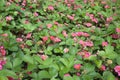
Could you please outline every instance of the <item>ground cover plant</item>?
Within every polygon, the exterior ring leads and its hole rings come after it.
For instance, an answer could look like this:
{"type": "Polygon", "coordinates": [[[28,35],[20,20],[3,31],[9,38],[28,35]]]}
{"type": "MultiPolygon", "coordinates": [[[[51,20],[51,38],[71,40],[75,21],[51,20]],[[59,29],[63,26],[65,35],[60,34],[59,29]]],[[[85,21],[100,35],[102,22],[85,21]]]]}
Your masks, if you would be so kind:
{"type": "Polygon", "coordinates": [[[0,58],[0,80],[120,80],[120,4],[120,0],[0,0],[0,58]]]}

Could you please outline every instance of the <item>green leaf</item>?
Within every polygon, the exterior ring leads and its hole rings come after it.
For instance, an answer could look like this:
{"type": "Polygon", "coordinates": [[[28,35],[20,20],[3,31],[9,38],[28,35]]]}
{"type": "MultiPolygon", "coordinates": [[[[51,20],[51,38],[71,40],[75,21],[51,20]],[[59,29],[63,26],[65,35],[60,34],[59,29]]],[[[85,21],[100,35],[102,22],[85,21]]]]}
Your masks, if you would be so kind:
{"type": "Polygon", "coordinates": [[[120,57],[116,58],[116,61],[119,66],[120,64],[120,57]]]}
{"type": "Polygon", "coordinates": [[[32,40],[27,40],[26,43],[28,46],[32,46],[33,42],[32,44],[32,40]]]}
{"type": "Polygon", "coordinates": [[[94,71],[95,67],[95,66],[89,63],[86,63],[84,66],[84,70],[86,70],[88,72],[94,71]]]}
{"type": "Polygon", "coordinates": [[[115,76],[109,71],[105,71],[103,74],[103,80],[115,80],[115,76]]]}
{"type": "Polygon", "coordinates": [[[46,79],[51,77],[49,73],[47,71],[43,70],[41,71],[39,71],[38,74],[38,79],[46,79]]]}
{"type": "Polygon", "coordinates": [[[22,63],[22,60],[19,58],[15,58],[13,61],[13,66],[14,68],[18,66],[22,63]]]}
{"type": "Polygon", "coordinates": [[[95,60],[94,63],[98,66],[96,67],[100,68],[102,64],[102,60],[95,60]]]}
{"type": "Polygon", "coordinates": [[[35,63],[34,62],[32,56],[28,55],[24,55],[23,57],[23,61],[27,62],[31,64],[35,63]]]}
{"type": "Polygon", "coordinates": [[[8,78],[4,76],[0,76],[0,80],[8,80],[8,78]]]}
{"type": "Polygon", "coordinates": [[[38,62],[41,64],[43,64],[43,62],[41,58],[39,57],[41,56],[34,55],[33,58],[38,62]]]}
{"type": "Polygon", "coordinates": [[[69,76],[64,76],[63,80],[74,80],[73,77],[69,76]]]}
{"type": "Polygon", "coordinates": [[[15,78],[17,78],[17,76],[15,72],[8,70],[4,70],[6,69],[0,71],[0,76],[9,76],[15,78]]]}

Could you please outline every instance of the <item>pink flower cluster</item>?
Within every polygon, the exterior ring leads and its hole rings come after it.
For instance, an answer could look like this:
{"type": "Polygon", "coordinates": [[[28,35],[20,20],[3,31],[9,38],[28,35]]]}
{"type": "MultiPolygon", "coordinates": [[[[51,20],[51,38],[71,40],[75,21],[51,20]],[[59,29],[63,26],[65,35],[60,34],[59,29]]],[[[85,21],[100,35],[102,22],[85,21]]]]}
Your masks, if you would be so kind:
{"type": "Polygon", "coordinates": [[[61,42],[61,39],[57,37],[51,36],[50,35],[50,40],[51,40],[56,43],[59,42],[61,42]]]}
{"type": "Polygon", "coordinates": [[[84,32],[76,32],[71,34],[73,38],[74,37],[79,36],[89,37],[90,35],[88,33],[84,32]]]}
{"type": "Polygon", "coordinates": [[[74,16],[73,15],[71,16],[72,15],[67,15],[68,19],[72,20],[73,21],[74,20],[74,16]]]}
{"type": "Polygon", "coordinates": [[[11,21],[13,19],[12,16],[6,16],[6,21],[11,21]]]}
{"type": "Polygon", "coordinates": [[[78,55],[82,56],[84,58],[89,58],[91,55],[91,53],[87,51],[81,51],[83,52],[78,52],[78,55]]]}
{"type": "Polygon", "coordinates": [[[49,5],[48,8],[48,10],[53,11],[54,9],[55,8],[51,5],[49,5]]]}
{"type": "Polygon", "coordinates": [[[102,45],[103,47],[108,45],[108,42],[102,42],[102,45]]]}
{"type": "Polygon", "coordinates": [[[94,14],[92,14],[86,13],[86,16],[90,17],[91,21],[97,23],[98,23],[98,19],[96,18],[95,18],[94,14]]]}
{"type": "Polygon", "coordinates": [[[86,41],[80,40],[79,43],[80,44],[84,47],[88,47],[86,46],[91,47],[93,46],[93,42],[91,41],[86,41]]]}
{"type": "Polygon", "coordinates": [[[2,57],[2,59],[0,59],[0,70],[2,70],[4,64],[6,64],[6,59],[4,57],[6,53],[6,52],[3,46],[0,46],[0,54],[2,57]]]}
{"type": "Polygon", "coordinates": [[[6,52],[3,46],[0,46],[0,54],[1,56],[5,56],[6,52]]]}
{"type": "Polygon", "coordinates": [[[120,65],[118,65],[114,67],[115,72],[117,72],[119,77],[120,75],[120,65]]]}
{"type": "Polygon", "coordinates": [[[75,64],[74,67],[74,69],[79,70],[80,70],[81,66],[81,64],[75,64]]]}
{"type": "Polygon", "coordinates": [[[116,28],[116,32],[119,33],[120,33],[120,28],[116,28]]]}
{"type": "MultiPolygon", "coordinates": [[[[50,40],[56,43],[59,42],[61,42],[61,39],[57,37],[53,36],[50,36],[50,40]]],[[[48,36],[43,36],[42,38],[43,42],[46,42],[48,40],[48,36]]]]}

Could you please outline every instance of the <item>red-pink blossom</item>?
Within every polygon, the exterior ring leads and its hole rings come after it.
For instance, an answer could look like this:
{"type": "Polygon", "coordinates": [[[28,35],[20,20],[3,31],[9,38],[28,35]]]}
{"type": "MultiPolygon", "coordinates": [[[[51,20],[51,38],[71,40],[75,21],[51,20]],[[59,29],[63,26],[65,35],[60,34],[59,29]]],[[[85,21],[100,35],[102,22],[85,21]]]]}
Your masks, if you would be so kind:
{"type": "Polygon", "coordinates": [[[86,45],[84,41],[82,40],[80,40],[79,43],[80,44],[85,47],[86,45]]]}
{"type": "Polygon", "coordinates": [[[93,25],[90,23],[86,23],[84,24],[88,27],[91,27],[93,25]]]}
{"type": "Polygon", "coordinates": [[[31,38],[32,33],[28,33],[26,37],[27,39],[31,38]]]}
{"type": "Polygon", "coordinates": [[[49,5],[48,7],[48,11],[49,10],[53,11],[54,9],[55,8],[51,5],[49,5]]]}
{"type": "Polygon", "coordinates": [[[16,38],[17,43],[18,42],[22,42],[24,40],[21,38],[16,38]]]}
{"type": "Polygon", "coordinates": [[[8,80],[13,80],[15,79],[9,76],[7,76],[8,80]]]}
{"type": "Polygon", "coordinates": [[[49,37],[45,36],[43,37],[42,38],[43,42],[45,42],[49,39],[47,38],[49,37]]]}
{"type": "Polygon", "coordinates": [[[71,76],[69,75],[71,74],[68,73],[64,74],[64,76],[71,76]]]}
{"type": "Polygon", "coordinates": [[[84,51],[83,59],[84,58],[89,58],[91,55],[91,53],[86,51],[84,51]]]}
{"type": "Polygon", "coordinates": [[[87,41],[86,40],[85,45],[91,47],[93,46],[93,42],[91,41],[87,41]]]}
{"type": "Polygon", "coordinates": [[[74,16],[68,15],[67,14],[68,19],[73,20],[74,20],[74,16]]]}
{"type": "Polygon", "coordinates": [[[57,37],[52,41],[57,42],[61,42],[61,39],[57,37]]]}
{"type": "Polygon", "coordinates": [[[35,12],[33,13],[36,18],[38,15],[38,14],[39,13],[35,12]]]}
{"type": "Polygon", "coordinates": [[[0,52],[2,56],[5,56],[6,52],[6,51],[3,46],[0,46],[0,52]]]}
{"type": "Polygon", "coordinates": [[[45,60],[49,57],[48,56],[43,54],[43,55],[40,56],[42,60],[45,60]]]}
{"type": "Polygon", "coordinates": [[[47,24],[47,28],[51,28],[52,26],[52,24],[47,24]]]}
{"type": "Polygon", "coordinates": [[[81,64],[75,64],[74,67],[76,70],[80,70],[81,66],[81,64]]]}
{"type": "Polygon", "coordinates": [[[2,36],[7,37],[8,35],[9,34],[5,33],[0,36],[2,36]]]}
{"type": "Polygon", "coordinates": [[[71,33],[72,37],[76,37],[78,35],[75,33],[71,33]]]}
{"type": "Polygon", "coordinates": [[[102,45],[103,47],[108,45],[108,42],[102,42],[102,45]]]}
{"type": "Polygon", "coordinates": [[[12,16],[6,16],[6,21],[11,21],[13,19],[12,16]]]}
{"type": "Polygon", "coordinates": [[[82,33],[82,36],[87,37],[91,36],[87,33],[82,33]]]}
{"type": "Polygon", "coordinates": [[[105,5],[104,8],[107,9],[111,7],[109,5],[105,5]]]}
{"type": "Polygon", "coordinates": [[[78,72],[75,74],[78,76],[80,76],[80,73],[78,72]]]}
{"type": "Polygon", "coordinates": [[[62,32],[63,36],[65,37],[69,36],[68,35],[65,30],[63,31],[62,32]]]}
{"type": "Polygon", "coordinates": [[[54,41],[53,40],[56,38],[54,36],[50,36],[50,40],[54,41]]]}
{"type": "Polygon", "coordinates": [[[108,17],[106,20],[107,23],[110,23],[113,19],[113,17],[108,17]]]}
{"type": "Polygon", "coordinates": [[[64,53],[67,53],[69,50],[69,48],[64,48],[64,53]]]}
{"type": "Polygon", "coordinates": [[[119,35],[117,34],[112,34],[112,36],[111,34],[112,38],[117,39],[119,38],[119,35]]]}
{"type": "Polygon", "coordinates": [[[1,66],[3,65],[0,65],[0,69],[1,71],[3,67],[1,66]]]}
{"type": "Polygon", "coordinates": [[[116,28],[116,32],[120,33],[120,28],[116,28]]]}
{"type": "Polygon", "coordinates": [[[105,65],[102,65],[100,68],[101,71],[105,71],[106,69],[105,65]]]}
{"type": "Polygon", "coordinates": [[[114,67],[115,72],[117,72],[119,77],[120,75],[120,65],[118,65],[114,67]]]}

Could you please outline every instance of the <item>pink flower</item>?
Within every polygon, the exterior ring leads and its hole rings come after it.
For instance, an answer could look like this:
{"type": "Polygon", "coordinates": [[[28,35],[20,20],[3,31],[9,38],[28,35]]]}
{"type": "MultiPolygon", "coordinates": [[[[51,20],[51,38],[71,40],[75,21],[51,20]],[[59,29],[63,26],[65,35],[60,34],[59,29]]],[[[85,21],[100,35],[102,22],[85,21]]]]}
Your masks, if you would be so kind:
{"type": "Polygon", "coordinates": [[[50,36],[50,40],[54,41],[53,40],[56,38],[54,36],[50,36]]]}
{"type": "Polygon", "coordinates": [[[98,19],[97,18],[93,18],[92,20],[93,22],[98,23],[98,19]]]}
{"type": "Polygon", "coordinates": [[[0,35],[6,37],[9,35],[6,33],[4,34],[0,35]]]}
{"type": "Polygon", "coordinates": [[[72,37],[74,37],[78,35],[75,33],[71,33],[72,37]]]}
{"type": "Polygon", "coordinates": [[[113,19],[113,17],[108,17],[106,20],[106,22],[110,23],[113,19]]]}
{"type": "Polygon", "coordinates": [[[84,24],[88,27],[91,27],[93,25],[90,23],[86,23],[84,24]]]}
{"type": "Polygon", "coordinates": [[[1,71],[3,67],[1,66],[3,65],[0,65],[0,69],[1,71]]]}
{"type": "Polygon", "coordinates": [[[64,51],[64,53],[67,53],[69,50],[69,48],[65,48],[64,51]]]}
{"type": "Polygon", "coordinates": [[[75,74],[78,76],[80,76],[80,73],[78,72],[75,74]]]}
{"type": "Polygon", "coordinates": [[[79,40],[75,37],[73,38],[74,42],[77,42],[79,40]]]}
{"type": "Polygon", "coordinates": [[[68,19],[73,20],[74,20],[74,16],[67,15],[68,19]]]}
{"type": "Polygon", "coordinates": [[[49,39],[47,38],[49,37],[45,36],[43,37],[42,38],[43,42],[45,42],[49,39]]]}
{"type": "Polygon", "coordinates": [[[68,73],[66,74],[63,75],[65,76],[70,76],[70,74],[68,73]]]}
{"type": "Polygon", "coordinates": [[[24,40],[21,38],[17,38],[16,41],[18,42],[22,42],[24,40]]]}
{"type": "Polygon", "coordinates": [[[92,41],[88,41],[84,43],[86,44],[84,45],[91,47],[93,46],[93,42],[92,41]]]}
{"type": "Polygon", "coordinates": [[[48,10],[53,11],[54,9],[55,8],[51,5],[49,5],[48,8],[48,10]]]}
{"type": "Polygon", "coordinates": [[[51,28],[52,26],[52,24],[47,24],[47,28],[51,28]]]}
{"type": "Polygon", "coordinates": [[[75,34],[78,36],[82,36],[83,34],[83,32],[76,32],[75,34]]]}
{"type": "Polygon", "coordinates": [[[116,32],[120,33],[120,28],[116,28],[116,32]]]}
{"type": "Polygon", "coordinates": [[[80,44],[85,47],[86,45],[84,41],[82,40],[80,40],[79,43],[80,44]]]}
{"type": "Polygon", "coordinates": [[[76,70],[80,70],[81,66],[81,64],[75,64],[74,67],[76,70]]]}
{"type": "Polygon", "coordinates": [[[114,67],[115,72],[117,72],[119,77],[120,75],[120,66],[119,65],[114,67]]]}
{"type": "Polygon", "coordinates": [[[12,77],[8,76],[7,75],[8,80],[14,80],[12,77]]]}
{"type": "Polygon", "coordinates": [[[108,42],[102,42],[102,45],[103,47],[108,45],[108,42]]]}
{"type": "Polygon", "coordinates": [[[101,4],[106,4],[106,1],[102,1],[101,4]]]}
{"type": "Polygon", "coordinates": [[[6,64],[6,60],[2,60],[1,62],[0,60],[0,65],[5,65],[6,64]]]}
{"type": "Polygon", "coordinates": [[[33,13],[36,18],[38,15],[38,14],[39,13],[35,12],[33,13]]]}
{"type": "Polygon", "coordinates": [[[117,39],[119,38],[119,35],[117,34],[112,34],[112,36],[111,34],[112,38],[117,39]]]}
{"type": "Polygon", "coordinates": [[[89,58],[91,55],[89,52],[85,51],[84,52],[83,58],[89,58]]]}
{"type": "Polygon", "coordinates": [[[87,2],[87,0],[84,0],[85,5],[87,2]]]}
{"type": "Polygon", "coordinates": [[[63,37],[67,37],[68,36],[65,30],[63,32],[62,30],[62,34],[65,36],[63,37]]]}
{"type": "Polygon", "coordinates": [[[100,68],[100,70],[105,71],[106,69],[106,68],[103,64],[100,68]]]}
{"type": "Polygon", "coordinates": [[[47,59],[48,57],[48,56],[43,54],[43,55],[40,56],[43,61],[47,59]]]}
{"type": "Polygon", "coordinates": [[[27,39],[31,38],[32,33],[28,33],[26,37],[27,39]]]}
{"type": "Polygon", "coordinates": [[[104,8],[107,9],[111,7],[109,5],[105,5],[104,8]]]}
{"type": "Polygon", "coordinates": [[[83,33],[82,36],[87,37],[91,36],[87,33],[83,33]]]}
{"type": "Polygon", "coordinates": [[[11,21],[12,19],[12,17],[10,16],[6,16],[6,21],[11,21]]]}
{"type": "Polygon", "coordinates": [[[54,42],[61,42],[61,39],[57,37],[54,39],[54,42]]]}
{"type": "Polygon", "coordinates": [[[5,56],[6,52],[3,46],[0,46],[0,52],[2,56],[5,56]]]}

